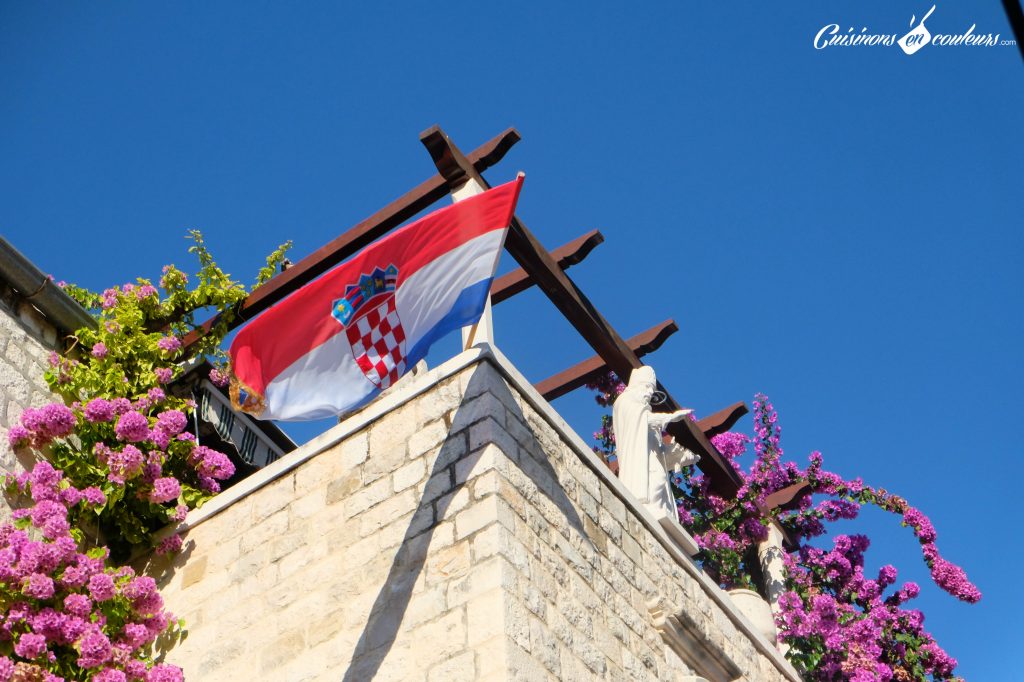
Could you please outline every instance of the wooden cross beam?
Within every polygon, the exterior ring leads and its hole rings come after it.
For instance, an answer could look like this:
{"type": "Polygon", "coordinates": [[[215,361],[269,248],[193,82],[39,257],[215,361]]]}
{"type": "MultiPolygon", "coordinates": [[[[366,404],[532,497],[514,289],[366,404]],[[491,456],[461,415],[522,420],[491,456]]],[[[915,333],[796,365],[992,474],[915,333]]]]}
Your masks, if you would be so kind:
{"type": "Polygon", "coordinates": [[[739,402],[712,414],[697,421],[697,424],[700,429],[709,439],[715,436],[730,430],[741,417],[748,413],[748,409],[744,402],[739,402]]]}
{"type": "MultiPolygon", "coordinates": [[[[278,274],[262,286],[253,291],[240,306],[232,327],[236,327],[281,300],[393,229],[438,201],[449,193],[450,185],[441,178],[433,176],[284,271],[278,274]]],[[[509,128],[479,147],[470,154],[467,161],[475,171],[483,171],[498,163],[508,150],[522,138],[514,128],[509,128]]],[[[184,337],[185,351],[216,324],[218,315],[205,322],[199,329],[184,337]]]]}
{"type": "MultiPolygon", "coordinates": [[[[764,506],[769,510],[777,508],[783,511],[791,511],[797,508],[800,500],[805,494],[811,492],[810,484],[801,481],[779,490],[767,496],[764,506]]],[[[799,547],[799,535],[795,535],[783,528],[780,523],[779,528],[783,538],[783,546],[788,552],[796,551],[799,547]]]]}
{"type": "MultiPolygon", "coordinates": [[[[513,217],[505,243],[506,249],[583,337],[620,377],[628,377],[632,369],[642,364],[625,342],[605,321],[557,264],[551,255],[517,217],[513,217]]],[[[451,191],[456,191],[470,179],[477,180],[485,189],[491,187],[473,165],[437,125],[421,134],[420,139],[430,154],[440,174],[449,184],[451,191]]]]}
{"type": "MultiPolygon", "coordinates": [[[[551,401],[598,379],[609,371],[607,365],[601,356],[596,355],[536,384],[535,387],[547,401],[551,401]]],[[[641,357],[656,350],[673,334],[679,329],[676,323],[670,319],[643,332],[629,339],[627,343],[637,356],[641,357]]]]}
{"type": "MultiPolygon", "coordinates": [[[[594,307],[518,217],[514,216],[506,239],[505,248],[616,375],[627,380],[633,369],[642,365],[636,354],[594,307]]],[[[709,478],[712,489],[725,497],[734,497],[740,485],[740,478],[695,423],[686,419],[671,423],[668,430],[679,444],[702,456],[699,465],[709,478]]],[[[437,125],[421,133],[420,138],[451,191],[456,191],[472,178],[486,189],[490,186],[470,161],[437,125]]],[[[657,408],[667,410],[679,409],[678,403],[662,388],[668,398],[657,408]]]]}
{"type": "MultiPolygon", "coordinates": [[[[604,241],[603,235],[598,230],[593,230],[551,252],[552,256],[563,271],[583,261],[593,249],[604,241]]],[[[492,304],[496,305],[533,286],[534,282],[524,269],[520,268],[495,279],[490,292],[492,304]]]]}

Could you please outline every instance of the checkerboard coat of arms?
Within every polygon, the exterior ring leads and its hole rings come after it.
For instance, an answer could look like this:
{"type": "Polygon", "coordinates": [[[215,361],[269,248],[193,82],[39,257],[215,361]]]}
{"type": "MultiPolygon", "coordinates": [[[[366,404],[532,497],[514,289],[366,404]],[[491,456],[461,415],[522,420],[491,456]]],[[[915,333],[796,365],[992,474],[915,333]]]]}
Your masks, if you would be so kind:
{"type": "Polygon", "coordinates": [[[369,274],[362,274],[357,284],[348,285],[343,297],[332,301],[332,315],[344,328],[353,357],[367,379],[380,389],[387,389],[404,373],[406,366],[406,336],[395,305],[395,294],[398,270],[393,264],[384,269],[377,267],[369,274]]]}

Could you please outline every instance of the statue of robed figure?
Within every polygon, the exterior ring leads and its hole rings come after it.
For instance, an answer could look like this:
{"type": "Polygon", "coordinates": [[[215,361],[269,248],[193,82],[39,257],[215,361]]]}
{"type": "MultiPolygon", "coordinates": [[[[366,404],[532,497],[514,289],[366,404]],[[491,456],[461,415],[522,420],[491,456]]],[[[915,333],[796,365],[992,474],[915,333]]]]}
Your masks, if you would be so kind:
{"type": "Polygon", "coordinates": [[[685,409],[669,413],[654,413],[651,408],[651,402],[656,390],[656,376],[652,367],[642,366],[632,371],[626,388],[616,399],[613,405],[613,423],[620,480],[641,502],[662,510],[673,519],[678,518],[667,472],[698,462],[699,456],[676,443],[663,437],[663,431],[668,424],[686,417],[693,410],[685,409]]]}

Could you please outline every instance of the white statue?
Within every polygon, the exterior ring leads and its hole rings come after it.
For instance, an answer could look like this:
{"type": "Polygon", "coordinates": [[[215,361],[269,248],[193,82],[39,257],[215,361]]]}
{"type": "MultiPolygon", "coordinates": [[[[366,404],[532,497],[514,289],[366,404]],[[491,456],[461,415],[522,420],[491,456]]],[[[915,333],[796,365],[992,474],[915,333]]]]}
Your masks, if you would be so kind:
{"type": "Polygon", "coordinates": [[[681,467],[695,463],[700,457],[674,442],[665,443],[661,432],[670,423],[686,417],[693,411],[686,409],[668,413],[652,413],[651,401],[657,383],[653,368],[643,366],[633,370],[626,388],[616,399],[613,405],[613,423],[620,480],[641,502],[662,510],[672,518],[676,518],[675,506],[668,479],[668,471],[678,471],[681,467]]]}

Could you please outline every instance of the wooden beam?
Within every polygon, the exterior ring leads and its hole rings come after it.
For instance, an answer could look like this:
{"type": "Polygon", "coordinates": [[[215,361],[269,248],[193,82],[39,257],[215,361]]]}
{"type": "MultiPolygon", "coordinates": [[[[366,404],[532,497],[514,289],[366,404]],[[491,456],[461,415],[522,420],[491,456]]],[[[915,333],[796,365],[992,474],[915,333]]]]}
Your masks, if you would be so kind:
{"type": "MultiPolygon", "coordinates": [[[[709,478],[711,490],[726,499],[733,499],[741,484],[740,478],[725,459],[710,442],[696,424],[688,418],[669,423],[666,431],[682,446],[701,456],[697,465],[709,478]]],[[[671,401],[671,411],[682,408],[675,401],[671,401]]],[[[662,405],[670,402],[671,396],[662,405]]]]}
{"type": "Polygon", "coordinates": [[[748,413],[748,409],[744,402],[738,402],[713,414],[698,420],[697,425],[707,438],[710,439],[719,434],[729,431],[741,417],[748,413]]]}
{"type": "MultiPolygon", "coordinates": [[[[598,230],[593,230],[550,253],[563,271],[583,261],[593,249],[604,241],[603,235],[598,230]]],[[[490,294],[492,305],[496,305],[533,286],[534,282],[524,269],[519,268],[496,279],[491,288],[490,294]]]]}
{"type": "MultiPolygon", "coordinates": [[[[596,380],[608,372],[608,366],[600,356],[596,355],[536,384],[535,387],[548,402],[596,380]]],[[[679,328],[673,320],[667,320],[629,339],[627,343],[637,356],[641,357],[659,348],[679,328]]]]}
{"type": "Polygon", "coordinates": [[[764,504],[767,509],[771,509],[778,508],[784,511],[790,511],[796,508],[802,496],[811,491],[810,485],[806,482],[801,481],[779,490],[767,496],[764,504]]]}
{"type": "MultiPolygon", "coordinates": [[[[447,195],[451,186],[443,179],[435,175],[279,274],[250,294],[239,308],[239,315],[231,326],[236,327],[284,298],[447,195]]],[[[508,150],[522,138],[514,128],[509,128],[479,147],[470,154],[467,161],[476,172],[482,171],[498,163],[508,150]]],[[[186,349],[212,328],[218,318],[215,316],[203,324],[200,329],[189,334],[183,341],[186,349]]]]}
{"type": "MultiPolygon", "coordinates": [[[[594,350],[621,379],[628,380],[633,369],[642,365],[639,358],[561,269],[532,233],[518,217],[513,217],[505,245],[508,251],[594,350]]],[[[734,497],[740,485],[739,476],[690,419],[684,419],[673,423],[668,430],[680,444],[702,456],[698,466],[709,476],[711,488],[723,496],[734,497]]],[[[437,125],[421,133],[421,140],[431,156],[440,173],[455,191],[471,178],[486,188],[490,186],[473,165],[437,125]]],[[[667,398],[658,408],[665,410],[679,409],[678,405],[665,390],[667,398]]]]}
{"type": "MultiPolygon", "coordinates": [[[[514,217],[506,239],[505,248],[521,266],[583,337],[620,377],[628,377],[632,369],[642,364],[625,342],[605,321],[557,264],[550,254],[518,217],[514,217]]],[[[491,188],[489,184],[441,129],[435,125],[421,134],[420,139],[430,154],[441,175],[449,184],[452,191],[456,190],[471,178],[477,181],[485,188],[491,188]]]]}

